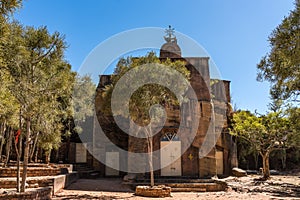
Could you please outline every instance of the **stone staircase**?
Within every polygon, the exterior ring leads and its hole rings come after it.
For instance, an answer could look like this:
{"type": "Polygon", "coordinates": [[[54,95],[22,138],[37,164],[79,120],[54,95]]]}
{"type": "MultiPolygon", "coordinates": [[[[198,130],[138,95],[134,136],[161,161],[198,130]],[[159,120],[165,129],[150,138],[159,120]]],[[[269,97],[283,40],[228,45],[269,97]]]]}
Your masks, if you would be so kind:
{"type": "MultiPolygon", "coordinates": [[[[155,185],[163,185],[171,187],[171,191],[174,192],[211,192],[222,191],[226,190],[227,186],[228,185],[224,182],[219,180],[213,179],[198,179],[186,177],[181,177],[175,178],[159,178],[155,179],[155,185]]],[[[135,183],[131,183],[135,185],[133,186],[142,185],[149,185],[151,180],[147,179],[137,179],[135,183]]]]}
{"type": "MultiPolygon", "coordinates": [[[[48,165],[44,164],[29,164],[27,171],[26,189],[28,188],[52,187],[53,194],[60,189],[66,187],[77,180],[78,176],[77,172],[72,171],[73,166],[66,164],[67,165],[61,164],[52,164],[48,165]]],[[[6,167],[0,167],[0,188],[9,190],[16,188],[17,182],[16,178],[17,170],[16,166],[12,165],[6,167]]],[[[21,172],[22,175],[22,169],[21,172]]]]}
{"type": "Polygon", "coordinates": [[[79,178],[90,179],[95,179],[100,177],[100,172],[95,170],[91,167],[89,166],[85,163],[79,163],[81,164],[76,164],[72,165],[74,166],[74,171],[77,171],[79,175],[79,178]]]}

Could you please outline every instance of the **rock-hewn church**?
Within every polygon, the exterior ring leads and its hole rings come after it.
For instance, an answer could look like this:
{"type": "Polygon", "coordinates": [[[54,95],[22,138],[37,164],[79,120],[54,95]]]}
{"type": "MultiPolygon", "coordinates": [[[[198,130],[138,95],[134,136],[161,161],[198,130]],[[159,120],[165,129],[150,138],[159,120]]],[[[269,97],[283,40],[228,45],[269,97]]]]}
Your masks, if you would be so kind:
{"type": "MultiPolygon", "coordinates": [[[[228,130],[230,123],[229,119],[231,114],[230,97],[230,81],[222,80],[214,80],[210,78],[210,74],[209,57],[182,57],[181,50],[173,30],[169,27],[167,34],[164,38],[166,43],[162,45],[160,50],[159,59],[164,60],[168,58],[172,61],[181,60],[186,63],[186,67],[190,72],[190,84],[196,95],[196,99],[189,99],[189,102],[182,105],[187,107],[186,119],[182,120],[179,116],[180,108],[176,107],[172,108],[166,108],[167,119],[163,127],[160,132],[153,136],[153,150],[160,152],[153,156],[153,165],[158,166],[154,172],[156,177],[182,177],[205,178],[217,175],[221,176],[231,174],[231,169],[237,165],[236,152],[236,146],[234,141],[228,130]],[[197,129],[193,131],[191,124],[195,123],[188,116],[197,109],[198,120],[197,129]],[[214,144],[207,152],[203,153],[203,146],[214,144]],[[195,131],[195,136],[192,141],[188,141],[189,135],[195,131]],[[182,132],[180,136],[176,135],[180,124],[182,132]],[[165,167],[164,162],[172,163],[165,167]],[[162,150],[165,145],[169,145],[167,149],[162,150]],[[184,148],[187,143],[188,147],[184,148]],[[172,159],[175,157],[179,159],[172,159]]],[[[97,119],[102,129],[111,142],[109,143],[102,137],[97,136],[97,130],[93,132],[93,139],[92,143],[88,144],[90,152],[81,161],[79,156],[76,162],[87,162],[96,170],[100,171],[102,176],[124,176],[133,168],[147,168],[147,157],[144,162],[136,162],[134,158],[131,158],[127,152],[139,153],[140,152],[147,152],[147,144],[145,139],[132,136],[122,131],[116,124],[113,116],[105,114],[100,109],[102,102],[102,94],[106,85],[111,83],[111,75],[101,75],[97,89],[95,102],[97,119]],[[111,167],[106,166],[103,162],[110,164],[111,167]]],[[[81,152],[80,148],[84,146],[77,144],[74,152],[81,152]]],[[[147,176],[147,173],[142,173],[141,176],[147,176]]],[[[128,129],[130,128],[129,121],[128,123],[128,129]]]]}

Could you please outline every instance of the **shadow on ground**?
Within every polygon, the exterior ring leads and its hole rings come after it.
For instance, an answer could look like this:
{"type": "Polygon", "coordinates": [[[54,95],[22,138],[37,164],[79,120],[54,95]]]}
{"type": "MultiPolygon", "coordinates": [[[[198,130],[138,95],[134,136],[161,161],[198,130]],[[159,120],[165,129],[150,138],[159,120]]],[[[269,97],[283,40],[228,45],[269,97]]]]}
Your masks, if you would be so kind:
{"type": "Polygon", "coordinates": [[[80,179],[78,180],[67,188],[64,189],[57,193],[56,194],[52,199],[57,200],[90,199],[110,200],[115,199],[127,199],[133,196],[133,191],[128,186],[122,185],[122,179],[112,178],[105,178],[101,179],[80,179]],[[122,195],[118,196],[119,195],[112,192],[120,193],[119,194],[122,193],[122,195]]]}
{"type": "Polygon", "coordinates": [[[252,190],[250,187],[249,191],[252,192],[262,192],[267,193],[272,196],[277,197],[284,197],[295,198],[300,197],[300,186],[289,183],[275,182],[268,180],[264,180],[257,178],[259,179],[254,179],[252,183],[254,187],[252,190]]]}
{"type": "Polygon", "coordinates": [[[67,188],[64,190],[74,190],[93,191],[112,192],[133,192],[133,191],[129,186],[125,185],[122,184],[122,179],[118,178],[104,178],[102,179],[80,179],[76,181],[76,182],[72,184],[67,188]]]}
{"type": "Polygon", "coordinates": [[[68,200],[85,199],[90,199],[107,200],[120,199],[124,199],[123,197],[113,196],[97,196],[86,194],[82,194],[84,195],[64,195],[63,197],[59,196],[59,195],[51,199],[56,200],[56,199],[63,200],[68,200]]]}

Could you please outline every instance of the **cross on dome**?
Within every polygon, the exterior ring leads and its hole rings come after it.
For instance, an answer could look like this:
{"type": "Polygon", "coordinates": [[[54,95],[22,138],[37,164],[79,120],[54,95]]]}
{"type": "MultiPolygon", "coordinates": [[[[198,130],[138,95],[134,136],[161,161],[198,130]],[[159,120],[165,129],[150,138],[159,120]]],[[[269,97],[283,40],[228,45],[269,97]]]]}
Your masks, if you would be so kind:
{"type": "Polygon", "coordinates": [[[170,42],[177,42],[177,40],[175,34],[175,29],[170,26],[172,25],[169,25],[169,28],[165,30],[166,36],[164,36],[165,41],[169,43],[170,42]]]}

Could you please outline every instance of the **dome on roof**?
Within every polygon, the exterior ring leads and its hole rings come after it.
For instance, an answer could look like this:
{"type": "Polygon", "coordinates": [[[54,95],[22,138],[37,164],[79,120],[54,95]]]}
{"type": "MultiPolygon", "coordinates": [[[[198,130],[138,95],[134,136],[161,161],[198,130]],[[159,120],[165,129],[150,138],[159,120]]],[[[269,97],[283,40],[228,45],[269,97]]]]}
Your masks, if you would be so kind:
{"type": "Polygon", "coordinates": [[[181,50],[177,43],[173,42],[169,43],[167,43],[163,44],[160,50],[160,57],[163,58],[180,58],[181,56],[181,50]]]}

